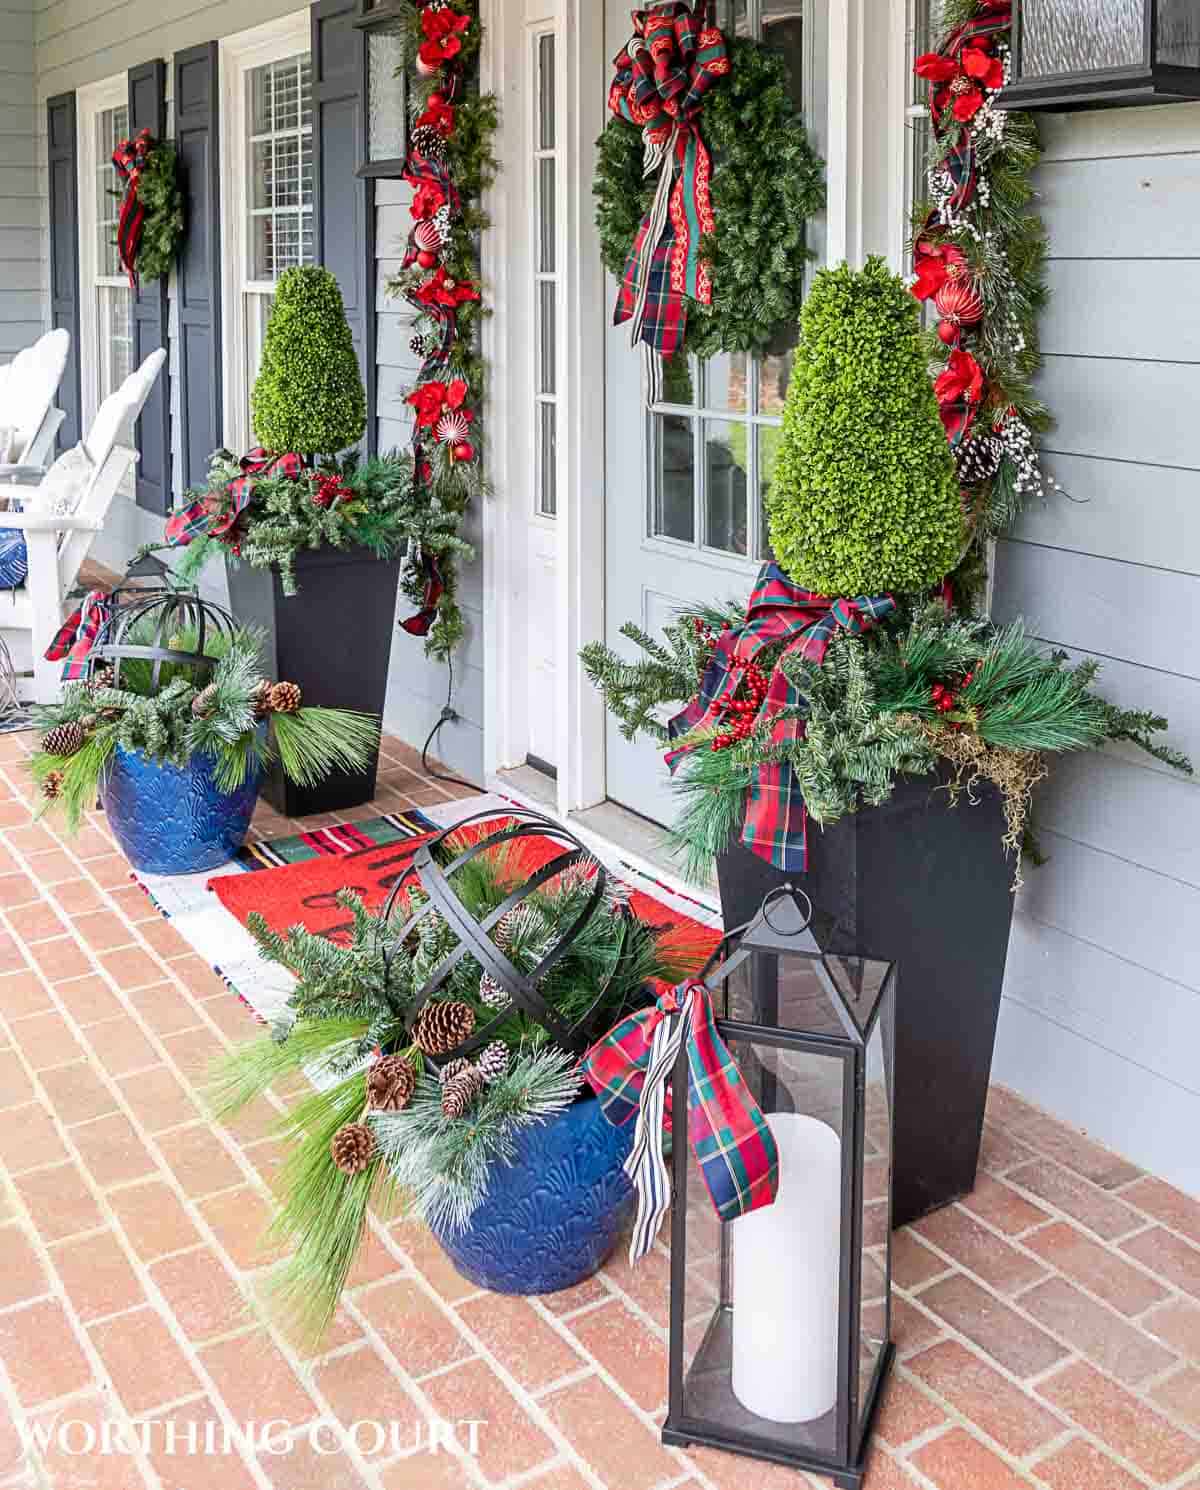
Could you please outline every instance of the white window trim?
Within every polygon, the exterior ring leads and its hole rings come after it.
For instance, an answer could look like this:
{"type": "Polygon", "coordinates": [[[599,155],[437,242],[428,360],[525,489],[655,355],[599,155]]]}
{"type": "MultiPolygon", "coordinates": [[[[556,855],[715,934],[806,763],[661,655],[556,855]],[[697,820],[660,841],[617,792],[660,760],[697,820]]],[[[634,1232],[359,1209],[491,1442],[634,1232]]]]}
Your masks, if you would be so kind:
{"type": "MultiPolygon", "coordinates": [[[[125,72],[81,88],[77,92],[77,155],[79,222],[79,351],[81,386],[81,435],[86,435],[96,415],[100,402],[100,362],[98,353],[97,274],[97,248],[96,177],[100,163],[96,157],[96,118],[103,111],[128,105],[128,80],[125,72]]],[[[122,277],[106,278],[106,282],[120,287],[128,282],[122,277]]]]}
{"type": "Polygon", "coordinates": [[[226,349],[223,384],[223,445],[239,453],[251,447],[248,412],[250,394],[245,360],[246,332],[243,266],[247,261],[247,231],[249,171],[246,155],[246,74],[257,67],[311,49],[310,13],[306,9],[219,41],[220,100],[221,104],[220,161],[224,225],[222,263],[222,344],[226,349]]]}

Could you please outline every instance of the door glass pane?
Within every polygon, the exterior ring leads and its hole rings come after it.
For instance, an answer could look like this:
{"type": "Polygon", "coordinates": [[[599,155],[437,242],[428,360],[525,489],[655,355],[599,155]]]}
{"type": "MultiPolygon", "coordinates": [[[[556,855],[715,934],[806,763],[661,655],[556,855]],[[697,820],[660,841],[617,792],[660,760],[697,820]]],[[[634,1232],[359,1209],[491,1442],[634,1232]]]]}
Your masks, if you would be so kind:
{"type": "Polygon", "coordinates": [[[553,157],[538,159],[539,187],[539,267],[542,272],[555,272],[556,174],[557,161],[553,157]]]}
{"type": "Polygon", "coordinates": [[[552,150],[555,146],[555,38],[553,34],[546,34],[539,38],[538,48],[539,80],[539,149],[552,150]]]}
{"type": "Polygon", "coordinates": [[[727,410],[731,412],[746,412],[748,408],[749,382],[749,359],[746,353],[720,354],[705,364],[705,406],[715,410],[727,410]]]}
{"type": "Polygon", "coordinates": [[[538,284],[539,302],[539,391],[543,393],[554,393],[556,388],[555,340],[556,336],[556,283],[543,281],[538,284]]]}
{"type": "Polygon", "coordinates": [[[538,406],[539,428],[539,485],[538,508],[542,516],[555,516],[557,511],[556,464],[556,405],[542,402],[538,406]]]}
{"type": "Polygon", "coordinates": [[[705,506],[705,542],[707,546],[742,555],[748,553],[747,460],[750,429],[747,424],[705,421],[704,429],[706,474],[705,506]]]}
{"type": "Polygon", "coordinates": [[[652,534],[690,542],[695,542],[695,458],[692,420],[681,415],[657,415],[653,421],[653,443],[656,467],[651,515],[652,534]]]}

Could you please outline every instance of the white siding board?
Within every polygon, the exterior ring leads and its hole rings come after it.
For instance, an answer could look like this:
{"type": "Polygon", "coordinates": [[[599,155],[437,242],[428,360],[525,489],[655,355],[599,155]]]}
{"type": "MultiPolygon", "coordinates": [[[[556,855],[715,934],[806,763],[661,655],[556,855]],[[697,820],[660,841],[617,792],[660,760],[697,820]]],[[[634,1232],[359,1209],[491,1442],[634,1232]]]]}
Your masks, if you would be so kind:
{"type": "Polygon", "coordinates": [[[1051,251],[1056,258],[1195,258],[1197,249],[1194,215],[1180,208],[1181,202],[1195,201],[1200,182],[1200,129],[1195,130],[1189,153],[1167,154],[1148,159],[1138,156],[1045,165],[1038,173],[1039,204],[1050,236],[1051,251]]]}
{"type": "MultiPolygon", "coordinates": [[[[1153,360],[1166,356],[1171,362],[1200,362],[1200,298],[1194,293],[1200,271],[1200,258],[1145,261],[1104,258],[1092,260],[1052,260],[1047,268],[1051,299],[1040,328],[1044,354],[1153,360]],[[1094,313],[1097,305],[1104,306],[1104,314],[1094,313]]],[[[1199,234],[1194,246],[1200,250],[1199,234]]]]}
{"type": "MultiPolygon", "coordinates": [[[[1047,358],[1038,386],[1057,423],[1047,442],[1051,451],[1158,465],[1200,469],[1200,444],[1196,424],[1187,412],[1200,407],[1200,367],[1167,361],[1111,360],[1052,355],[1047,358]]],[[[1098,307],[1093,313],[1105,314],[1108,307],[1098,307]]],[[[1169,356],[1172,348],[1165,345],[1162,355],[1169,356]]]]}
{"type": "MultiPolygon", "coordinates": [[[[1200,681],[1175,674],[1158,671],[1074,648],[1063,648],[1075,662],[1091,656],[1102,663],[1102,670],[1097,685],[1107,699],[1123,709],[1156,712],[1169,718],[1170,729],[1166,739],[1171,746],[1189,755],[1200,767],[1200,681]]],[[[1127,759],[1149,771],[1168,771],[1134,746],[1109,746],[1109,752],[1127,759]]],[[[1173,780],[1182,779],[1173,771],[1169,772],[1173,780]]]]}
{"type": "Polygon", "coordinates": [[[35,90],[34,12],[31,0],[6,0],[0,14],[0,360],[6,360],[41,335],[45,327],[44,281],[46,273],[40,228],[42,180],[38,170],[39,153],[37,117],[33,106],[35,90]]]}
{"type": "Polygon", "coordinates": [[[1046,162],[1058,162],[1131,157],[1136,158],[1193,151],[1200,147],[1200,103],[1113,111],[1091,110],[1070,114],[1041,114],[1039,120],[1046,162]]]}

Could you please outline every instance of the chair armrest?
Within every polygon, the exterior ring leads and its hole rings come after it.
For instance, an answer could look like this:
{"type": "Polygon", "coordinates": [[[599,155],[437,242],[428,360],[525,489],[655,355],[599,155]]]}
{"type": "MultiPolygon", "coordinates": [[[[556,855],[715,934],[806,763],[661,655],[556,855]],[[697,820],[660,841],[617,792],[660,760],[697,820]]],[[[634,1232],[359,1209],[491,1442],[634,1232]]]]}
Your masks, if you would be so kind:
{"type": "Polygon", "coordinates": [[[0,526],[30,532],[74,532],[99,532],[103,525],[100,520],[72,514],[66,515],[46,514],[34,512],[0,512],[0,526]]]}
{"type": "Polygon", "coordinates": [[[6,483],[30,485],[39,485],[46,474],[46,467],[24,464],[0,464],[0,483],[6,483]]]}

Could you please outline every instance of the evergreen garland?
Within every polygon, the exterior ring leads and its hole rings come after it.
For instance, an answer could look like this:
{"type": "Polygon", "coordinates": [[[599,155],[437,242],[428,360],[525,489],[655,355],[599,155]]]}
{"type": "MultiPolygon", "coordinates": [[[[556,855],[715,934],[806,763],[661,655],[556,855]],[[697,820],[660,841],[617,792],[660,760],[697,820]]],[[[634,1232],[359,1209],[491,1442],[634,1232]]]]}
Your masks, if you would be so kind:
{"type": "MultiPolygon", "coordinates": [[[[700,254],[711,270],[714,297],[709,307],[689,300],[685,352],[708,359],[722,352],[763,353],[780,328],[796,321],[804,298],[807,263],[815,256],[806,243],[806,222],[825,205],[823,163],[811,148],[803,123],[790,101],[785,60],[760,42],[738,37],[727,42],[732,71],[706,95],[699,123],[713,162],[711,195],[716,227],[703,241],[700,254]]],[[[637,126],[614,116],[597,141],[598,159],[593,188],[602,255],[606,268],[619,282],[643,217],[654,198],[654,182],[644,179],[642,136],[637,126]]]]}

